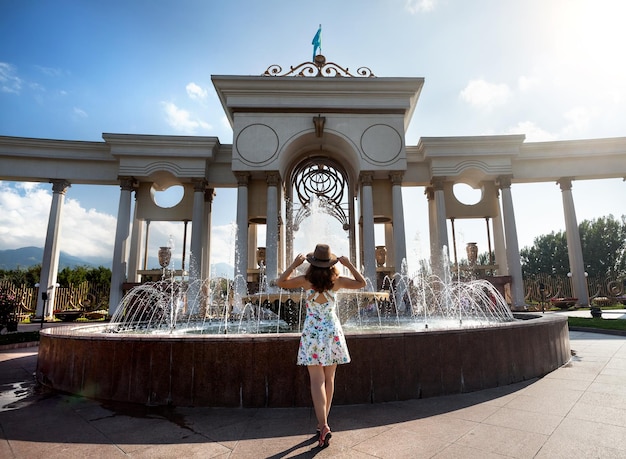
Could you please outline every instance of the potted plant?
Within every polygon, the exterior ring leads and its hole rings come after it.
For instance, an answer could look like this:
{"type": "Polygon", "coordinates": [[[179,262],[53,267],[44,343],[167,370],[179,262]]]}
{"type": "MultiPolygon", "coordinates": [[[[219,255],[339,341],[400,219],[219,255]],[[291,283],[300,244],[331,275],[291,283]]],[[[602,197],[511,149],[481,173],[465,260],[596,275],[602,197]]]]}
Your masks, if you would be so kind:
{"type": "Polygon", "coordinates": [[[16,295],[5,289],[0,289],[0,330],[6,326],[7,332],[16,332],[18,323],[16,311],[17,305],[16,295]]]}
{"type": "Polygon", "coordinates": [[[560,309],[568,309],[573,306],[575,305],[578,300],[578,298],[570,297],[554,297],[550,299],[551,304],[556,307],[560,309]]]}

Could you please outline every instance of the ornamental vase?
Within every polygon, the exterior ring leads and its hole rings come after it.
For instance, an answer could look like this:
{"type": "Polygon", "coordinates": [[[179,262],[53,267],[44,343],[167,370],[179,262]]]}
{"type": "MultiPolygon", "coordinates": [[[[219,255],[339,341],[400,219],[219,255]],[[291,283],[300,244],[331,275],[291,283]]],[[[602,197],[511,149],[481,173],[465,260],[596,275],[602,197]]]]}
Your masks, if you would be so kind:
{"type": "Polygon", "coordinates": [[[169,266],[171,259],[171,248],[166,246],[167,247],[160,247],[159,250],[158,255],[158,259],[160,266],[164,269],[168,266],[169,266]]]}
{"type": "Polygon", "coordinates": [[[386,260],[386,256],[387,250],[385,246],[376,246],[375,249],[375,256],[376,262],[378,267],[383,267],[385,264],[386,260]]]}
{"type": "Polygon", "coordinates": [[[466,244],[466,251],[468,259],[469,264],[473,266],[474,265],[475,265],[477,261],[478,251],[477,243],[471,242],[466,244]]]}

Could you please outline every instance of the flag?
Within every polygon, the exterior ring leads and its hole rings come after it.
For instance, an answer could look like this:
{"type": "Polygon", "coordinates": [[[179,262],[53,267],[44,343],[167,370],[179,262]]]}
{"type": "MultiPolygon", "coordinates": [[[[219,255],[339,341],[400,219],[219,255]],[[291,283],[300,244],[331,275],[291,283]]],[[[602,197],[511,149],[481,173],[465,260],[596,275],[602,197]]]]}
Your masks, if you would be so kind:
{"type": "Polygon", "coordinates": [[[321,51],[321,32],[322,30],[321,25],[321,23],[312,41],[313,49],[313,57],[312,61],[316,60],[315,59],[315,56],[318,49],[318,47],[321,51]]]}

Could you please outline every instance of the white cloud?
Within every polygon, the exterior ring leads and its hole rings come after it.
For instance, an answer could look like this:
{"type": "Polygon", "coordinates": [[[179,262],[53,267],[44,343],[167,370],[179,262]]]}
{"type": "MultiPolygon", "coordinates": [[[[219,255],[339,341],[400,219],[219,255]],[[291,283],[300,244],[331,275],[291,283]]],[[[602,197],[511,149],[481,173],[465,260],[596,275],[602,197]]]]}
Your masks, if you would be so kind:
{"type": "Polygon", "coordinates": [[[437,0],[406,0],[405,7],[411,14],[416,14],[422,12],[428,12],[434,10],[435,6],[436,6],[437,0]]]}
{"type": "Polygon", "coordinates": [[[87,118],[88,116],[88,114],[83,110],[77,107],[74,107],[73,110],[74,115],[78,116],[80,118],[87,118]]]}
{"type": "MultiPolygon", "coordinates": [[[[0,182],[0,238],[2,242],[2,249],[12,249],[29,246],[44,247],[52,197],[51,186],[37,183],[16,183],[12,186],[9,182],[0,182]]],[[[63,252],[76,256],[111,257],[116,227],[116,218],[93,209],[85,210],[76,199],[65,199],[62,213],[59,244],[63,252]]]]}
{"type": "Polygon", "coordinates": [[[178,131],[189,134],[195,134],[198,129],[207,130],[211,130],[211,125],[199,119],[194,119],[189,111],[177,107],[174,103],[168,102],[162,102],[166,117],[166,122],[172,127],[178,131]]]}
{"type": "Polygon", "coordinates": [[[563,130],[565,136],[572,136],[579,137],[581,133],[588,129],[594,116],[593,110],[590,110],[585,107],[575,107],[564,113],[564,117],[568,123],[566,127],[563,130]]]}
{"type": "Polygon", "coordinates": [[[196,84],[191,81],[186,87],[187,95],[192,99],[198,99],[203,100],[207,98],[208,93],[207,89],[203,88],[196,84]]]}
{"type": "Polygon", "coordinates": [[[58,77],[62,76],[64,72],[61,69],[48,67],[37,65],[34,67],[36,68],[42,73],[48,76],[53,77],[58,77]]]}
{"type": "Polygon", "coordinates": [[[116,230],[116,217],[99,212],[94,209],[84,209],[78,200],[66,198],[61,223],[61,246],[63,251],[78,257],[84,256],[111,257],[113,252],[114,239],[116,230]]]}
{"type": "Polygon", "coordinates": [[[525,141],[530,142],[535,142],[550,141],[557,140],[558,136],[550,133],[544,130],[539,127],[534,123],[530,121],[523,121],[512,127],[507,130],[506,134],[525,134],[525,141]]]}
{"type": "Polygon", "coordinates": [[[527,91],[537,86],[540,82],[539,78],[535,77],[521,76],[518,79],[518,87],[520,91],[527,91]]]}
{"type": "Polygon", "coordinates": [[[227,264],[234,265],[236,226],[233,222],[232,224],[220,225],[213,225],[211,229],[211,263],[214,264],[222,262],[227,264]]]}
{"type": "Polygon", "coordinates": [[[498,84],[490,83],[482,79],[470,81],[460,94],[461,99],[473,106],[480,109],[490,110],[497,106],[506,104],[512,92],[506,84],[498,84]]]}
{"type": "Polygon", "coordinates": [[[22,81],[16,74],[15,68],[10,64],[4,62],[0,62],[0,90],[3,92],[19,94],[22,86],[22,81]]]}

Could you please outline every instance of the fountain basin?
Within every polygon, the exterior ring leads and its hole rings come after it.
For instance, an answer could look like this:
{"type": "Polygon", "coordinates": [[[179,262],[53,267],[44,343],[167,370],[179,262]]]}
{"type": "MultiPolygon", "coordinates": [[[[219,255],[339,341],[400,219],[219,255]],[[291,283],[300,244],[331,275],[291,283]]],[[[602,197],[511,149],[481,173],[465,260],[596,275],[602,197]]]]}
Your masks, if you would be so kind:
{"type": "MultiPolygon", "coordinates": [[[[307,368],[295,364],[300,335],[296,333],[245,335],[190,335],[108,334],[99,332],[105,325],[91,327],[67,326],[42,330],[36,379],[54,390],[102,400],[157,405],[232,407],[274,407],[311,406],[307,368]]],[[[515,317],[526,319],[482,327],[437,330],[378,332],[345,332],[353,363],[339,366],[334,400],[335,404],[357,404],[396,401],[475,391],[540,377],[566,363],[570,357],[569,335],[566,316],[521,314],[515,317]]]]}

